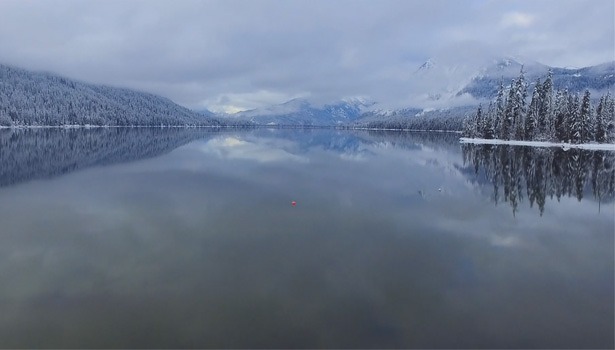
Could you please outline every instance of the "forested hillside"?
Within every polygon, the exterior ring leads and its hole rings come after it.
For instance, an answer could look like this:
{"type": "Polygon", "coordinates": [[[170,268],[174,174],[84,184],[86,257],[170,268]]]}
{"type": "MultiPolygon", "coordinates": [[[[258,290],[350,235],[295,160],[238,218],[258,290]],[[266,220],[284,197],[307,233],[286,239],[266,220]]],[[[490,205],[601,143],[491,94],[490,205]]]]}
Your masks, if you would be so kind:
{"type": "Polygon", "coordinates": [[[70,125],[147,126],[167,126],[190,125],[202,126],[219,124],[216,120],[200,115],[174,103],[168,99],[151,94],[120,88],[116,88],[84,83],[46,73],[32,72],[0,64],[0,126],[26,126],[47,125],[51,126],[70,125]]]}
{"type": "Polygon", "coordinates": [[[361,119],[355,124],[362,127],[377,129],[423,130],[430,131],[461,131],[463,126],[463,122],[466,117],[474,113],[476,109],[474,106],[463,106],[459,107],[427,111],[422,111],[415,109],[407,109],[394,111],[385,115],[377,112],[371,112],[365,113],[361,119]]]}
{"type": "Polygon", "coordinates": [[[501,82],[496,99],[489,106],[485,113],[480,105],[475,114],[465,121],[464,130],[464,137],[476,138],[510,140],[549,141],[565,142],[578,144],[592,142],[604,143],[615,141],[615,101],[609,92],[599,98],[592,103],[591,93],[587,89],[581,96],[577,93],[570,92],[566,89],[560,90],[554,90],[552,71],[547,76],[543,82],[537,79],[528,105],[528,86],[522,69],[518,78],[513,80],[507,89],[501,82]]]}

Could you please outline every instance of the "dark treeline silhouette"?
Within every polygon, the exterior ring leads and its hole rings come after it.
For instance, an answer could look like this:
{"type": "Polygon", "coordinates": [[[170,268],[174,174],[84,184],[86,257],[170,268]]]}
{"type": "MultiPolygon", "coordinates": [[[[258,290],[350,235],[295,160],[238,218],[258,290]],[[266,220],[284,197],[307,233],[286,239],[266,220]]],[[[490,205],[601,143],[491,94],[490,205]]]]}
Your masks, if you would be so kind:
{"type": "Polygon", "coordinates": [[[480,105],[475,114],[464,120],[463,137],[475,138],[513,140],[546,141],[573,143],[577,144],[590,142],[607,143],[615,141],[615,101],[609,92],[600,98],[594,108],[590,93],[587,89],[581,98],[577,93],[570,93],[566,90],[554,90],[551,70],[542,84],[539,79],[535,84],[529,104],[527,104],[527,86],[522,69],[518,78],[513,80],[507,89],[501,82],[495,101],[490,103],[486,112],[480,105]]]}
{"type": "Polygon", "coordinates": [[[615,152],[582,150],[583,149],[542,148],[500,145],[484,145],[464,144],[462,147],[464,163],[471,166],[478,179],[485,179],[493,185],[493,199],[495,203],[502,202],[507,202],[512,206],[513,214],[517,212],[518,204],[525,199],[529,200],[530,206],[537,205],[541,216],[544,211],[547,198],[555,198],[559,201],[562,196],[575,197],[580,201],[590,192],[599,203],[612,201],[615,193],[615,152]]]}
{"type": "Polygon", "coordinates": [[[218,134],[217,129],[188,128],[103,128],[83,129],[79,128],[65,129],[50,128],[52,129],[0,129],[0,187],[6,186],[30,180],[48,178],[68,173],[88,167],[131,161],[158,156],[170,151],[193,140],[218,134]]]}

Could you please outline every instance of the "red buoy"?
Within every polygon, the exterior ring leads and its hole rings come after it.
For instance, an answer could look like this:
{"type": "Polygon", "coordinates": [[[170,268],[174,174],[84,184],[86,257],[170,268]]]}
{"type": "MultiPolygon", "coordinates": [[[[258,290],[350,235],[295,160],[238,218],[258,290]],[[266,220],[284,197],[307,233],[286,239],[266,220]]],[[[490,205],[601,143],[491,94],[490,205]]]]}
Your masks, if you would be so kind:
{"type": "Polygon", "coordinates": [[[295,202],[297,201],[292,201],[291,204],[294,208],[295,207],[297,203],[295,202]]]}

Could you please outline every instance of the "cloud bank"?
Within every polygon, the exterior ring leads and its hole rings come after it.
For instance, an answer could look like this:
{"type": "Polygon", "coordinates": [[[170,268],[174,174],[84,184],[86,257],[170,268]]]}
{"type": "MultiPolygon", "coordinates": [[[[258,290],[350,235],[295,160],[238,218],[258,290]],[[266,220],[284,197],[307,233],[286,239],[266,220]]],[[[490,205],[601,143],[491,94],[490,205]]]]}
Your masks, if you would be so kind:
{"type": "Polygon", "coordinates": [[[476,0],[459,2],[445,0],[423,1],[391,0],[376,1],[354,0],[323,1],[231,0],[220,1],[104,0],[83,1],[3,0],[0,5],[0,62],[32,69],[50,71],[85,81],[132,88],[160,94],[193,109],[207,108],[230,112],[280,103],[295,97],[307,97],[317,102],[327,102],[355,96],[366,96],[386,106],[407,106],[420,88],[410,77],[429,56],[452,61],[459,65],[474,65],[488,57],[507,55],[526,58],[555,66],[586,66],[613,60],[615,36],[614,4],[612,0],[576,1],[514,1],[476,0]]]}

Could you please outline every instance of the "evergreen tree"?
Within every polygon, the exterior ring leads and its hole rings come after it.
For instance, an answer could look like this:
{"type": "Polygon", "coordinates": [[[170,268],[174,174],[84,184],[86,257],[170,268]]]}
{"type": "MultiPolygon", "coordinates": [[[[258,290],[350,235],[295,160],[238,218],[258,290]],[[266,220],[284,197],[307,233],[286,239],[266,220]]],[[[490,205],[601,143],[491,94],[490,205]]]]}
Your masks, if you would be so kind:
{"type": "Polygon", "coordinates": [[[494,131],[494,137],[499,137],[500,129],[502,124],[504,113],[505,107],[504,88],[503,81],[501,78],[498,90],[495,107],[495,116],[493,125],[494,131]]]}
{"type": "Polygon", "coordinates": [[[602,143],[606,142],[607,138],[607,124],[603,114],[604,114],[604,104],[605,98],[604,96],[600,98],[599,103],[596,109],[593,132],[594,132],[594,138],[596,142],[602,143]]]}
{"type": "Polygon", "coordinates": [[[518,140],[522,140],[524,132],[523,128],[524,122],[524,118],[526,114],[526,109],[527,87],[524,76],[523,65],[518,78],[516,81],[514,89],[514,95],[512,115],[512,122],[514,134],[514,138],[518,140]]]}
{"type": "Polygon", "coordinates": [[[490,103],[488,109],[487,113],[484,119],[485,120],[483,128],[483,133],[482,137],[486,139],[493,139],[494,137],[494,113],[493,103],[490,103]]]}
{"type": "Polygon", "coordinates": [[[574,143],[581,143],[582,136],[581,125],[579,114],[579,98],[577,94],[573,95],[570,95],[568,101],[568,120],[567,124],[569,127],[569,142],[574,143]]]}
{"type": "Polygon", "coordinates": [[[515,88],[517,85],[514,79],[511,83],[508,95],[505,106],[498,136],[499,139],[508,140],[510,139],[514,132],[514,113],[515,95],[516,97],[515,88]]]}
{"type": "Polygon", "coordinates": [[[463,120],[463,129],[462,136],[464,137],[471,138],[475,138],[477,133],[476,134],[477,114],[472,114],[463,120]]]}
{"type": "Polygon", "coordinates": [[[535,140],[537,135],[536,136],[537,128],[537,124],[540,119],[539,115],[540,111],[540,104],[541,102],[539,90],[540,90],[540,81],[537,81],[536,85],[534,89],[527,115],[525,119],[524,131],[525,139],[528,140],[535,140]]]}
{"type": "Polygon", "coordinates": [[[547,77],[542,85],[538,85],[539,89],[540,100],[538,106],[539,107],[537,124],[538,130],[538,139],[545,140],[553,139],[553,112],[554,108],[553,103],[553,81],[552,79],[553,73],[551,69],[549,69],[547,77]]]}
{"type": "Polygon", "coordinates": [[[10,117],[2,110],[0,110],[0,126],[4,126],[7,127],[12,125],[12,121],[10,117]]]}
{"type": "Polygon", "coordinates": [[[482,110],[482,105],[479,104],[475,118],[474,124],[475,122],[474,131],[474,136],[472,137],[478,138],[482,137],[483,132],[484,128],[484,118],[482,110]]]}
{"type": "Polygon", "coordinates": [[[558,91],[555,101],[555,106],[554,119],[555,117],[554,126],[555,140],[561,142],[565,142],[569,140],[569,130],[568,119],[569,115],[568,106],[568,93],[565,89],[564,91],[558,91]]]}
{"type": "Polygon", "coordinates": [[[589,142],[592,138],[591,127],[591,114],[590,91],[586,90],[583,97],[579,113],[579,124],[580,138],[580,142],[583,143],[589,142]]]}
{"type": "Polygon", "coordinates": [[[609,92],[605,97],[605,102],[603,111],[604,117],[606,119],[607,129],[606,127],[607,133],[607,142],[611,143],[615,142],[615,98],[611,97],[609,92]]]}

